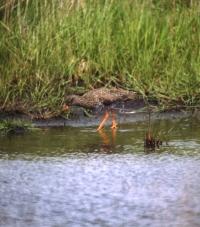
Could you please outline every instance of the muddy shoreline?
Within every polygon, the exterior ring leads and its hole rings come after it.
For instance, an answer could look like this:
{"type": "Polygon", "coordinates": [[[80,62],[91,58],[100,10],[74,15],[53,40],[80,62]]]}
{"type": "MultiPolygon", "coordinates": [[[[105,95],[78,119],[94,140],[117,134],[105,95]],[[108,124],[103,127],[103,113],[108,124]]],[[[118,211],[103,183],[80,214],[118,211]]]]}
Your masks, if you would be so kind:
{"type": "MultiPolygon", "coordinates": [[[[35,126],[38,127],[62,127],[66,126],[73,127],[94,127],[98,126],[99,122],[100,122],[101,118],[100,116],[93,116],[91,117],[82,117],[78,119],[65,119],[60,117],[47,120],[36,120],[32,121],[35,126]]],[[[147,121],[148,119],[148,113],[139,113],[135,114],[117,114],[117,118],[119,127],[123,124],[134,123],[134,122],[147,121]]],[[[191,112],[173,111],[174,112],[156,113],[152,113],[151,117],[152,121],[161,119],[159,120],[167,119],[172,120],[176,119],[185,118],[192,116],[191,112]]],[[[111,124],[110,120],[107,124],[107,125],[111,125],[111,124]]]]}
{"type": "MultiPolygon", "coordinates": [[[[104,111],[98,112],[99,113],[93,112],[89,113],[89,115],[85,113],[84,109],[80,107],[74,106],[73,109],[73,114],[68,118],[62,116],[54,117],[47,119],[33,119],[29,116],[21,113],[11,112],[0,112],[0,120],[19,120],[31,122],[35,127],[73,127],[97,127],[97,126],[102,118],[104,111]]],[[[148,121],[149,112],[142,107],[137,109],[125,109],[116,113],[119,128],[123,124],[133,123],[135,122],[148,121]]],[[[157,111],[151,113],[151,121],[157,120],[161,120],[166,119],[173,120],[191,117],[195,114],[191,111],[186,111],[181,109],[179,110],[175,110],[161,111],[163,112],[157,111]]],[[[106,124],[106,126],[111,125],[111,119],[106,124]]]]}

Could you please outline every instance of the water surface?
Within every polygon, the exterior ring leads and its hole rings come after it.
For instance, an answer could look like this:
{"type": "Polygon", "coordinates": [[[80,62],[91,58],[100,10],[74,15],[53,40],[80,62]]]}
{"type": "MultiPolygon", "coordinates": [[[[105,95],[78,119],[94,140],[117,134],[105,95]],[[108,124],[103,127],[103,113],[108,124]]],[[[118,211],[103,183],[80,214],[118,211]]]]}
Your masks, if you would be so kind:
{"type": "Polygon", "coordinates": [[[0,137],[0,226],[39,226],[43,227],[48,226],[97,226],[102,227],[117,226],[150,226],[154,227],[167,226],[200,226],[200,136],[199,122],[195,119],[184,119],[173,121],[168,120],[154,121],[153,130],[165,141],[163,147],[153,152],[144,151],[143,142],[147,122],[122,125],[116,132],[112,132],[109,128],[98,134],[93,127],[69,128],[71,127],[38,130],[29,134],[9,137],[0,137]]]}

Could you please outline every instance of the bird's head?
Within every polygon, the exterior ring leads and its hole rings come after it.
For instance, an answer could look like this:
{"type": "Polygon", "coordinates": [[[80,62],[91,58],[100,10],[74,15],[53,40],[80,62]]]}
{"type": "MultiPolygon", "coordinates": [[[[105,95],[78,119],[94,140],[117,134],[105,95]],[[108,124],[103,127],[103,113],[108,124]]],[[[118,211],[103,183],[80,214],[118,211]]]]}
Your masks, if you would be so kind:
{"type": "Polygon", "coordinates": [[[79,103],[80,99],[80,97],[76,95],[70,95],[66,97],[66,103],[70,105],[77,105],[79,103]]]}

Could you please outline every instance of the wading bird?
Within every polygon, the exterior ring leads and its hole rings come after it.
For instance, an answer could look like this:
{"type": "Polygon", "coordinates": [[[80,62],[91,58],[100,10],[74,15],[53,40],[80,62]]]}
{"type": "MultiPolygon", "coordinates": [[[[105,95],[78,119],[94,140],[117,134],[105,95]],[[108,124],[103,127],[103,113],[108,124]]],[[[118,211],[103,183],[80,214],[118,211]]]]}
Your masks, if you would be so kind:
{"type": "Polygon", "coordinates": [[[88,92],[81,96],[75,95],[70,95],[66,97],[66,101],[71,105],[84,107],[84,108],[96,110],[96,112],[104,112],[104,116],[97,129],[98,131],[102,129],[104,126],[107,120],[111,117],[112,121],[112,125],[111,128],[116,130],[117,126],[116,115],[116,111],[120,109],[121,108],[117,108],[117,104],[119,107],[119,103],[122,103],[129,100],[136,100],[138,96],[137,95],[136,93],[132,91],[128,91],[120,88],[110,88],[110,89],[103,87],[104,88],[94,89],[88,92]]]}

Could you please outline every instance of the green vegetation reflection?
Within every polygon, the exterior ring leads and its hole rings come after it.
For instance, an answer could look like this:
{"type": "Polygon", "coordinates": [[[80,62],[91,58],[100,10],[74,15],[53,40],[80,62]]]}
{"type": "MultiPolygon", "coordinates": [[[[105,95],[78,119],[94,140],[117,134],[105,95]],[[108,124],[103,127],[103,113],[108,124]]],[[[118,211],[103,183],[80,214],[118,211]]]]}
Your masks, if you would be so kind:
{"type": "Polygon", "coordinates": [[[170,154],[191,155],[199,155],[200,142],[199,137],[200,130],[198,126],[200,122],[195,118],[191,119],[171,120],[157,120],[152,122],[152,130],[156,136],[156,138],[160,138],[163,142],[163,145],[153,150],[144,150],[144,142],[148,121],[122,125],[117,130],[113,131],[111,129],[107,128],[98,132],[93,128],[73,128],[69,127],[57,128],[44,128],[40,130],[32,131],[30,133],[22,135],[15,135],[10,137],[0,136],[0,157],[15,158],[19,156],[26,158],[57,157],[65,157],[75,153],[81,155],[79,154],[87,155],[91,153],[95,155],[114,154],[128,154],[126,153],[135,154],[153,154],[157,155],[166,153],[170,154]]]}

